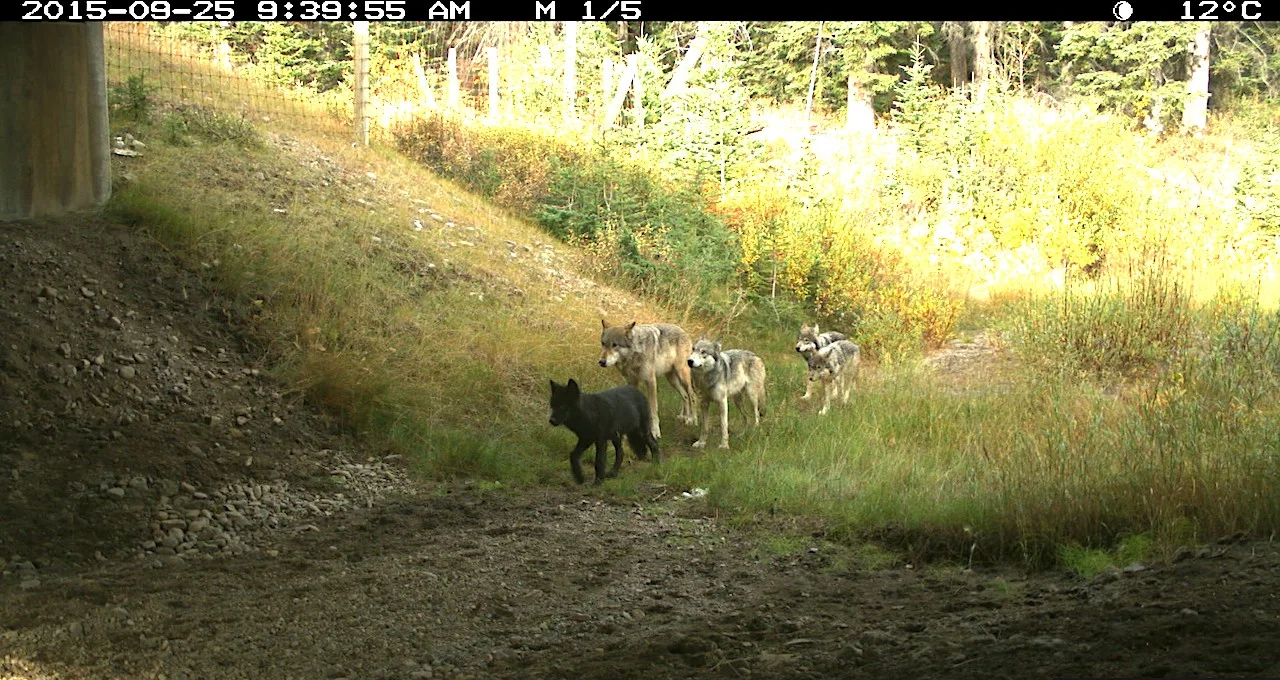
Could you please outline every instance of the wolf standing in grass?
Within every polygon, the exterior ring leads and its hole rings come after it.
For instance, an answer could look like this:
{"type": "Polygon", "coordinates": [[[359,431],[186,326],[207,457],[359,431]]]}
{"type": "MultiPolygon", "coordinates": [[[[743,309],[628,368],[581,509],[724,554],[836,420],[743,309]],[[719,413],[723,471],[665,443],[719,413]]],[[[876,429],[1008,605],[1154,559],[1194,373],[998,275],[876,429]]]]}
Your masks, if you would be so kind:
{"type": "Polygon", "coordinates": [[[593,444],[595,445],[595,484],[600,484],[604,478],[617,476],[623,459],[622,438],[626,436],[637,459],[646,460],[648,451],[652,451],[655,463],[660,462],[660,454],[655,437],[651,434],[647,399],[637,388],[626,385],[596,393],[583,393],[573,378],[564,387],[551,380],[550,416],[549,421],[552,426],[563,425],[578,436],[578,441],[570,455],[571,470],[576,483],[583,484],[584,476],[580,462],[582,453],[593,444]],[[611,441],[615,449],[615,460],[612,470],[606,473],[607,446],[611,441]]]}
{"type": "Polygon", "coordinates": [[[766,374],[763,360],[750,351],[737,349],[723,350],[720,343],[702,337],[694,344],[687,361],[692,373],[692,383],[701,403],[702,415],[702,429],[700,438],[693,444],[693,448],[704,448],[709,437],[710,421],[709,409],[713,402],[719,405],[721,432],[720,448],[729,449],[728,418],[728,401],[732,397],[742,410],[744,398],[750,401],[755,422],[758,426],[764,409],[766,374]]]}
{"type": "MultiPolygon", "coordinates": [[[[801,328],[795,349],[808,363],[814,354],[819,350],[841,340],[847,340],[847,335],[836,331],[831,331],[820,333],[817,324],[804,323],[801,328]]],[[[813,381],[806,381],[806,392],[801,398],[807,401],[810,397],[813,381]]]]}
{"type": "Polygon", "coordinates": [[[690,372],[686,361],[691,352],[692,344],[687,333],[677,325],[663,323],[639,325],[634,321],[625,325],[610,326],[602,319],[601,347],[602,353],[598,363],[602,367],[616,367],[629,385],[642,389],[648,400],[651,430],[655,439],[661,437],[658,412],[657,377],[662,374],[681,393],[682,403],[679,420],[692,425],[697,423],[695,396],[690,379],[690,372]]]}
{"type": "Polygon", "coordinates": [[[840,394],[842,403],[847,403],[854,383],[858,376],[860,364],[860,348],[855,344],[847,340],[838,340],[817,351],[809,358],[808,381],[811,387],[814,382],[823,382],[825,387],[824,404],[818,414],[824,414],[828,412],[833,391],[840,394]]]}

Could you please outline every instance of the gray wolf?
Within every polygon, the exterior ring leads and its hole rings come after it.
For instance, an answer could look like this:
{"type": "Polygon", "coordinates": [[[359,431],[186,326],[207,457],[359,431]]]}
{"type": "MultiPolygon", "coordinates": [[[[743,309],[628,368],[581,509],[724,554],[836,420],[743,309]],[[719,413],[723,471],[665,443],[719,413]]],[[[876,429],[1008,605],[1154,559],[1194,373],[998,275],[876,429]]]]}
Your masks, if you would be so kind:
{"type": "MultiPolygon", "coordinates": [[[[835,342],[848,339],[846,335],[836,331],[820,332],[817,324],[804,323],[801,328],[795,350],[808,362],[815,352],[835,342]]],[[[805,393],[801,398],[805,400],[810,399],[813,382],[807,380],[805,393]]]]}
{"type": "Polygon", "coordinates": [[[710,421],[709,409],[713,402],[719,405],[721,432],[720,448],[729,448],[728,419],[728,402],[731,397],[745,411],[743,400],[750,400],[756,426],[764,410],[766,371],[762,359],[750,351],[738,349],[723,350],[721,344],[702,337],[693,346],[687,362],[692,371],[693,385],[702,407],[702,428],[700,438],[693,444],[693,448],[704,448],[709,437],[710,421]]]}
{"type": "Polygon", "coordinates": [[[657,394],[657,377],[662,374],[681,394],[682,402],[679,419],[688,424],[697,424],[695,395],[691,385],[689,368],[686,363],[692,344],[687,333],[678,326],[664,323],[640,325],[633,321],[629,324],[612,326],[602,319],[601,347],[602,353],[598,363],[602,367],[616,367],[629,385],[642,389],[647,398],[651,416],[650,421],[653,437],[661,438],[657,394]]]}
{"type": "Polygon", "coordinates": [[[824,403],[819,413],[824,415],[828,412],[832,395],[838,392],[843,403],[847,403],[852,387],[858,376],[861,358],[859,346],[847,340],[838,340],[813,353],[808,362],[808,383],[821,382],[825,385],[824,403]]]}
{"type": "Polygon", "coordinates": [[[595,484],[600,484],[606,476],[613,477],[618,474],[623,457],[622,438],[627,438],[637,459],[645,460],[648,452],[652,451],[655,463],[660,462],[660,454],[657,443],[650,430],[648,403],[644,395],[634,387],[626,385],[595,393],[583,393],[573,378],[564,387],[551,380],[550,414],[549,421],[552,426],[563,425],[578,436],[578,441],[570,455],[571,470],[576,483],[583,484],[584,476],[580,462],[581,455],[590,445],[595,444],[595,484]],[[612,470],[605,473],[608,442],[614,443],[615,459],[612,470]]]}

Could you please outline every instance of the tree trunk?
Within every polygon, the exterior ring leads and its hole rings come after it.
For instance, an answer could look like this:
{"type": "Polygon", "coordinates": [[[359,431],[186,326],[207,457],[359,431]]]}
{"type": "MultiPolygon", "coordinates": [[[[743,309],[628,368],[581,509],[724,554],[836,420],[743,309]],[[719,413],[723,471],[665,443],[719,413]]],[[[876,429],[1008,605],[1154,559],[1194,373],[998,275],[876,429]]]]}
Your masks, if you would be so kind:
{"type": "Polygon", "coordinates": [[[489,101],[488,114],[489,123],[497,123],[500,119],[499,82],[499,52],[496,46],[485,47],[488,67],[488,97],[489,101]]]}
{"type": "Polygon", "coordinates": [[[850,72],[848,79],[847,117],[846,125],[849,132],[865,133],[870,132],[874,129],[874,116],[873,99],[871,90],[858,80],[855,73],[850,72]]]}
{"type": "Polygon", "coordinates": [[[447,68],[448,72],[447,95],[447,106],[452,111],[457,111],[459,104],[459,83],[456,52],[456,47],[449,47],[447,54],[447,68]]]}
{"type": "Polygon", "coordinates": [[[0,200],[0,219],[23,219],[100,207],[110,195],[110,147],[102,23],[12,23],[0,23],[0,118],[0,200]]]}
{"type": "Polygon", "coordinates": [[[614,63],[611,58],[605,57],[602,63],[601,76],[602,94],[603,96],[601,100],[606,106],[613,96],[614,91],[613,88],[614,63]]]}
{"type": "Polygon", "coordinates": [[[943,27],[948,43],[950,55],[950,71],[953,89],[960,89],[969,81],[970,73],[969,53],[970,49],[964,22],[946,22],[943,27]]]}
{"type": "Polygon", "coordinates": [[[576,116],[577,78],[576,66],[577,48],[577,38],[578,26],[577,22],[565,22],[564,87],[564,117],[566,121],[573,120],[576,116]]]}
{"type": "Polygon", "coordinates": [[[1208,22],[1199,22],[1195,36],[1188,47],[1188,87],[1189,95],[1183,113],[1182,124],[1184,128],[1198,135],[1204,131],[1207,126],[1207,106],[1209,98],[1210,63],[1210,36],[1212,24],[1208,22]]]}
{"type": "Polygon", "coordinates": [[[416,52],[412,56],[414,69],[423,107],[428,110],[434,110],[436,105],[433,91],[429,83],[422,63],[421,54],[416,52]]]}
{"type": "Polygon", "coordinates": [[[691,43],[680,63],[677,67],[668,85],[661,95],[664,100],[684,90],[696,64],[707,46],[707,38],[698,35],[691,43]]]}
{"type": "Polygon", "coordinates": [[[982,22],[971,22],[974,49],[973,66],[975,90],[975,100],[980,101],[985,99],[987,89],[994,73],[994,51],[993,28],[992,22],[980,21],[982,22]]]}
{"type": "Polygon", "coordinates": [[[814,94],[816,86],[819,60],[820,56],[824,22],[819,22],[818,31],[815,47],[813,64],[811,74],[811,79],[808,91],[805,116],[805,120],[807,125],[813,106],[814,94]]]}
{"type": "Polygon", "coordinates": [[[632,74],[633,96],[633,124],[638,128],[642,128],[644,124],[645,113],[644,100],[644,85],[642,75],[639,69],[640,64],[639,60],[641,55],[637,52],[627,55],[628,69],[632,74]]]}
{"type": "Polygon", "coordinates": [[[606,128],[611,127],[621,112],[627,94],[632,88],[632,84],[636,71],[636,63],[634,59],[628,59],[617,84],[616,90],[605,111],[602,121],[602,126],[606,128]]]}

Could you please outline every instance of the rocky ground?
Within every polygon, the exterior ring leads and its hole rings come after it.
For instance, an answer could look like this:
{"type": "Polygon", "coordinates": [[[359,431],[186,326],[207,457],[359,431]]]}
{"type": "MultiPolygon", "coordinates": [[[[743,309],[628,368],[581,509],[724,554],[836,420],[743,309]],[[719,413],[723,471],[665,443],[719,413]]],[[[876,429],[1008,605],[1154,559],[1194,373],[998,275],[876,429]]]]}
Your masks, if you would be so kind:
{"type": "MultiPolygon", "coordinates": [[[[237,321],[249,314],[213,293],[200,262],[183,262],[120,226],[94,218],[0,225],[0,678],[312,678],[996,677],[1236,675],[1280,675],[1280,549],[1230,536],[1211,546],[1190,546],[1169,564],[1137,564],[1084,582],[1070,575],[913,564],[875,558],[813,538],[784,550],[772,549],[712,517],[681,489],[652,488],[643,503],[608,503],[565,487],[515,493],[412,481],[400,460],[345,437],[319,412],[273,384],[237,321]]],[[[986,361],[989,343],[975,340],[940,361],[986,361]]]]}

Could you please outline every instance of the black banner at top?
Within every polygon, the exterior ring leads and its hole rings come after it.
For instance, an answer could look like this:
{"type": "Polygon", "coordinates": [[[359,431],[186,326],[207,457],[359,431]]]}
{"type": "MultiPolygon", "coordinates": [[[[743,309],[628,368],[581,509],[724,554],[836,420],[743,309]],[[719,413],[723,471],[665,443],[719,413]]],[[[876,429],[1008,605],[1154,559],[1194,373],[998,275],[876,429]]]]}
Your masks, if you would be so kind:
{"type": "Polygon", "coordinates": [[[1266,15],[1267,0],[1089,0],[1082,2],[1022,2],[937,4],[908,2],[859,2],[836,3],[820,0],[803,2],[718,0],[19,0],[10,0],[0,19],[31,22],[81,21],[555,21],[823,21],[876,21],[880,20],[967,21],[1259,21],[1266,15]]]}

